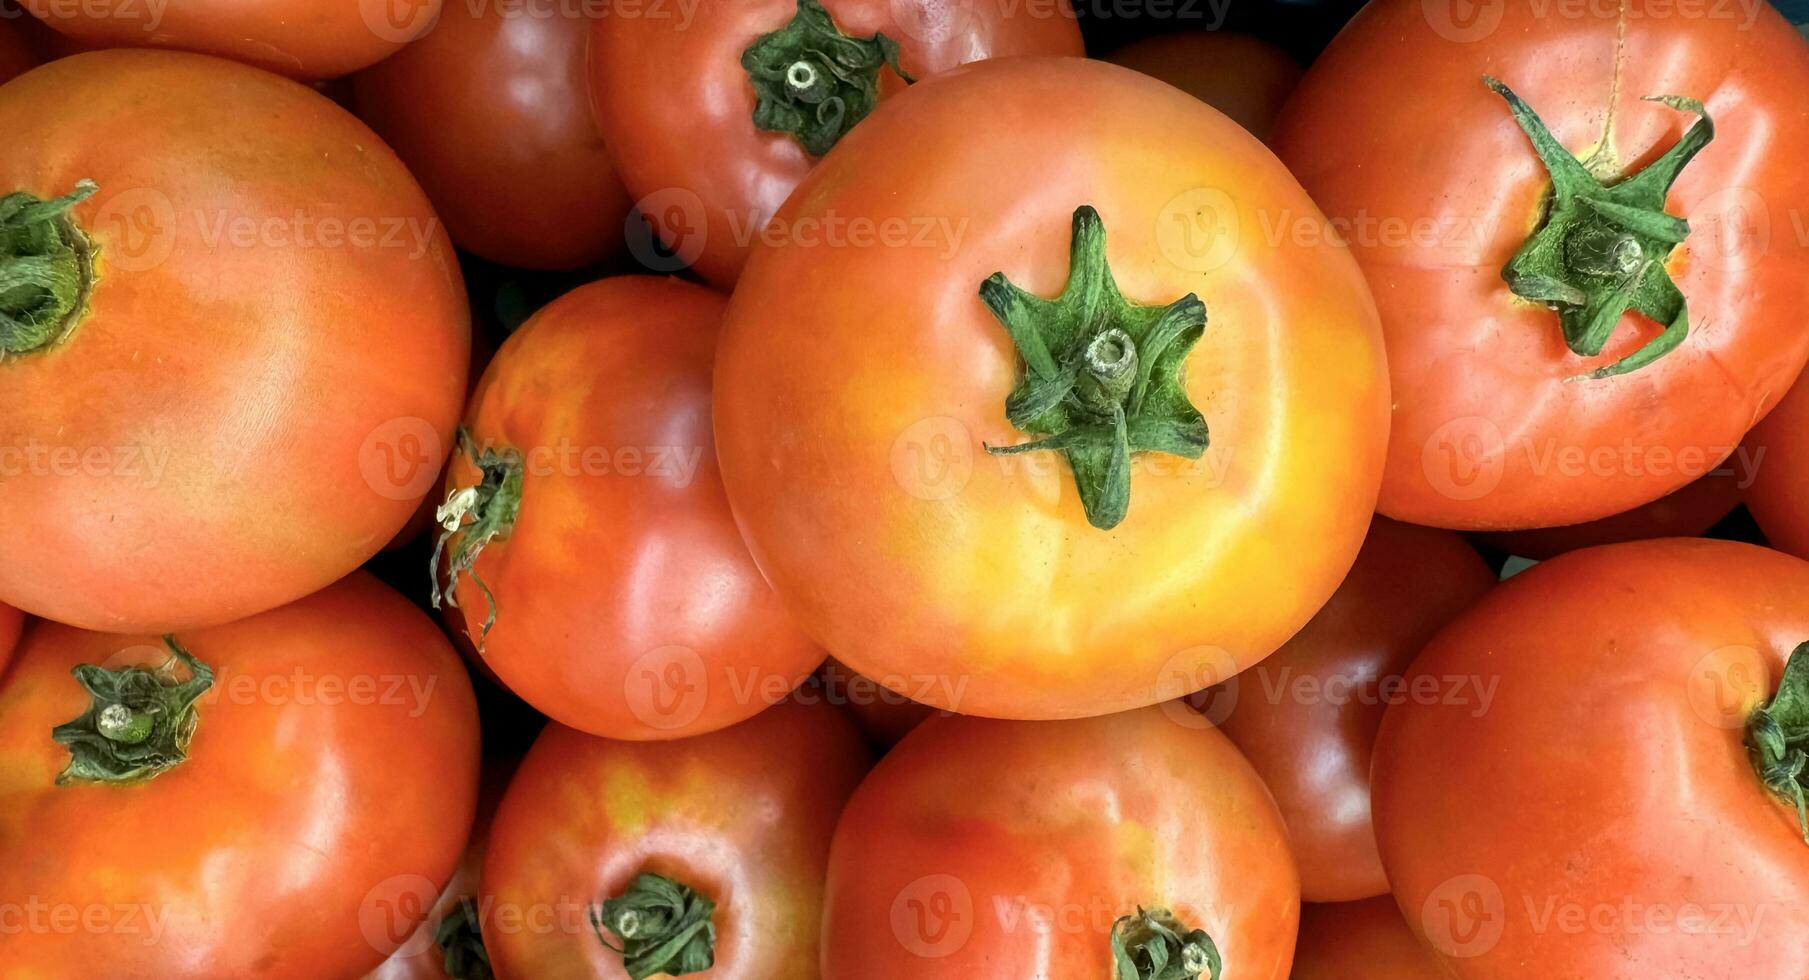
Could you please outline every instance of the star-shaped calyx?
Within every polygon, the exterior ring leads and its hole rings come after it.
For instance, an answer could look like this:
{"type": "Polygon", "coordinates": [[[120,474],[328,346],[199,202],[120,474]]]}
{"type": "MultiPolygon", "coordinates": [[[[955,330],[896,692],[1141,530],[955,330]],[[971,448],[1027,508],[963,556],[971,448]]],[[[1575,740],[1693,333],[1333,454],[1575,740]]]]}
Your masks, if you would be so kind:
{"type": "Polygon", "coordinates": [[[1549,211],[1543,223],[1502,271],[1503,277],[1517,296],[1548,305],[1558,312],[1568,347],[1583,357],[1600,356],[1626,311],[1635,310],[1664,326],[1663,331],[1632,354],[1585,377],[1602,379],[1640,370],[1678,347],[1689,334],[1687,302],[1666,268],[1666,260],[1691,231],[1687,220],[1665,213],[1666,196],[1684,168],[1714,137],[1714,124],[1700,101],[1674,96],[1655,96],[1647,99],[1699,117],[1676,145],[1645,169],[1619,182],[1607,185],[1558,142],[1538,115],[1500,80],[1484,76],[1489,87],[1505,99],[1547,169],[1552,181],[1549,211]]]}
{"type": "Polygon", "coordinates": [[[1778,689],[1772,700],[1754,713],[1748,721],[1746,742],[1756,771],[1767,789],[1795,810],[1805,842],[1809,842],[1809,775],[1805,770],[1809,767],[1809,642],[1796,647],[1788,661],[1778,689]]]}
{"type": "Polygon", "coordinates": [[[1200,459],[1209,444],[1206,420],[1188,399],[1181,378],[1186,357],[1203,334],[1208,316],[1204,304],[1192,293],[1166,306],[1144,306],[1128,302],[1118,291],[1106,257],[1104,224],[1092,206],[1081,206],[1073,216],[1070,277],[1060,298],[1046,301],[1015,286],[1001,272],[988,278],[980,289],[981,299],[1010,333],[1027,371],[1005,403],[1007,419],[1018,429],[1039,439],[1018,446],[986,448],[996,456],[1048,450],[1063,453],[1071,466],[1088,519],[1096,528],[1111,529],[1124,519],[1129,508],[1132,456],[1145,452],[1161,452],[1189,459],[1200,459]]]}
{"type": "Polygon", "coordinates": [[[184,763],[199,722],[197,702],[214,684],[214,672],[168,635],[163,639],[172,656],[155,670],[133,665],[111,670],[90,664],[77,665],[71,673],[90,698],[90,705],[78,718],[53,728],[52,739],[68,749],[72,759],[56,779],[58,785],[110,783],[127,784],[149,780],[184,763]],[[176,677],[178,666],[187,672],[187,678],[176,677]]]}
{"type": "Polygon", "coordinates": [[[887,67],[908,82],[913,79],[899,67],[899,44],[882,33],[863,39],[843,35],[818,0],[799,0],[795,17],[786,26],[760,37],[742,53],[742,66],[747,70],[757,98],[753,121],[757,129],[791,134],[811,156],[823,156],[877,105],[879,73],[887,67]]]}

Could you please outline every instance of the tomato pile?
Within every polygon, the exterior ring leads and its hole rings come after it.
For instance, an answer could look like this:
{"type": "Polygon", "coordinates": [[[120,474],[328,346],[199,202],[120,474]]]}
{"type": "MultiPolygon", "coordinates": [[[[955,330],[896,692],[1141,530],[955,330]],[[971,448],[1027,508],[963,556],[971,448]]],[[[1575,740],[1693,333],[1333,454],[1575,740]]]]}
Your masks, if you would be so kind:
{"type": "Polygon", "coordinates": [[[1809,49],[1801,4],[1384,0],[1215,7],[1133,0],[0,0],[0,978],[1043,980],[1809,979],[1809,329],[1809,49]]]}

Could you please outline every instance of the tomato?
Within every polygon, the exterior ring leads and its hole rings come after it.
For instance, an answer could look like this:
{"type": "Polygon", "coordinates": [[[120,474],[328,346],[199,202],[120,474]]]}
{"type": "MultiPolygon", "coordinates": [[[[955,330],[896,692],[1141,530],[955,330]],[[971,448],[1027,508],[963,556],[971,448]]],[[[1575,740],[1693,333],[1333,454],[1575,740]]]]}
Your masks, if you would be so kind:
{"type": "Polygon", "coordinates": [[[38,59],[28,42],[26,34],[15,26],[5,15],[6,11],[0,8],[0,84],[24,72],[38,63],[38,59]]]}
{"type": "Polygon", "coordinates": [[[711,980],[815,976],[826,863],[837,816],[871,761],[847,716],[829,705],[786,702],[724,731],[670,742],[638,743],[598,739],[559,725],[550,726],[533,747],[500,806],[484,871],[483,931],[498,977],[541,980],[687,974],[707,968],[711,980]],[[626,921],[660,922],[666,910],[665,929],[630,936],[626,921]],[[648,954],[669,942],[671,958],[648,954]]]}
{"type": "Polygon", "coordinates": [[[576,8],[455,3],[448,6],[431,32],[353,79],[356,110],[401,156],[424,186],[458,245],[485,258],[516,267],[568,269],[595,263],[619,251],[630,202],[614,173],[590,112],[585,63],[591,18],[576,8]]]}
{"type": "Polygon", "coordinates": [[[161,632],[240,619],[318,590],[360,565],[396,533],[430,487],[462,404],[468,344],[468,313],[455,257],[428,204],[399,161],[352,116],[300,85],[218,59],[169,52],[103,51],[61,59],[0,88],[0,130],[19,151],[0,157],[0,212],[32,229],[19,254],[0,254],[0,274],[30,274],[39,284],[0,303],[0,315],[31,324],[1,340],[0,511],[8,558],[0,566],[0,600],[61,623],[124,632],[161,632]]]}
{"type": "Polygon", "coordinates": [[[1316,209],[1258,140],[1193,98],[1128,69],[1076,59],[1012,58],[972,65],[913,87],[856,129],[791,197],[777,224],[833,231],[757,249],[733,299],[718,359],[716,427],[725,486],[756,559],[803,628],[852,669],[933,707],[1002,718],[1090,716],[1168,700],[1230,675],[1272,653],[1319,609],[1348,569],[1370,520],[1383,451],[1388,397],[1380,336],[1356,265],[1324,236],[1307,245],[1222,228],[1280,210],[1317,222],[1316,209]],[[1006,320],[1041,354],[1028,378],[1006,320]],[[1094,304],[1085,333],[1071,329],[1080,305],[1094,304]],[[1025,120],[1010,127],[974,124],[989,118],[1025,120]]]}
{"type": "Polygon", "coordinates": [[[1441,632],[1415,664],[1408,684],[1429,678],[1443,688],[1462,679],[1494,689],[1490,702],[1450,698],[1406,702],[1389,709],[1377,739],[1373,772],[1375,816],[1382,856],[1399,903],[1417,932],[1463,977],[1809,977],[1809,902],[1809,822],[1799,822],[1801,741],[1809,736],[1809,646],[1799,651],[1786,675],[1786,655],[1809,638],[1809,563],[1751,545],[1700,539],[1669,539],[1575,551],[1513,577],[1441,632]]]}
{"type": "Polygon", "coordinates": [[[447,530],[440,541],[463,628],[501,681],[529,704],[563,724],[600,736],[636,739],[676,738],[726,727],[782,699],[820,664],[824,655],[795,628],[742,545],[717,474],[711,427],[711,367],[725,301],[701,286],[650,277],[619,277],[584,286],[542,310],[504,343],[476,390],[448,483],[447,530]]]}
{"type": "Polygon", "coordinates": [[[429,618],[366,574],[358,573],[314,596],[236,623],[159,638],[91,633],[47,622],[35,625],[0,687],[0,893],[12,900],[4,953],[9,975],[51,979],[105,976],[314,978],[356,976],[375,966],[410,933],[456,865],[470,826],[478,779],[479,731],[472,689],[458,658],[429,618]]]}
{"type": "Polygon", "coordinates": [[[1301,911],[1301,930],[1291,980],[1444,980],[1450,976],[1442,967],[1436,954],[1424,947],[1414,935],[1391,897],[1385,895],[1360,901],[1332,904],[1305,904],[1301,911]]]}
{"type": "Polygon", "coordinates": [[[9,606],[0,603],[0,677],[4,676],[5,670],[17,644],[24,626],[23,614],[9,606]]]}
{"type": "Polygon", "coordinates": [[[824,697],[832,703],[845,706],[869,740],[882,748],[890,748],[921,723],[937,713],[934,709],[914,701],[869,678],[852,672],[833,658],[828,658],[820,670],[821,685],[824,697]]]}
{"type": "Polygon", "coordinates": [[[1386,707],[1423,694],[1402,688],[1402,675],[1436,630],[1494,586],[1498,577],[1461,536],[1377,518],[1348,578],[1318,615],[1274,656],[1201,696],[1200,708],[1245,754],[1274,795],[1287,822],[1301,876],[1303,898],[1316,902],[1344,902],[1388,893],[1389,887],[1377,849],[1369,805],[1371,750],[1386,707]]]}
{"type": "Polygon", "coordinates": [[[958,4],[901,3],[896,0],[699,0],[688,5],[613,11],[597,19],[592,39],[591,86],[593,108],[626,186],[677,264],[689,264],[716,286],[732,287],[766,224],[826,150],[878,102],[906,88],[905,76],[919,80],[966,63],[1010,55],[1083,55],[1085,49],[1068,0],[1027,5],[1011,0],[966,0],[958,4]]]}
{"type": "Polygon", "coordinates": [[[1166,82],[1219,109],[1259,138],[1266,138],[1304,70],[1288,53],[1254,36],[1220,31],[1208,31],[1158,35],[1129,44],[1106,56],[1104,60],[1133,69],[1166,82]]]}
{"type": "Polygon", "coordinates": [[[1755,464],[1755,479],[1748,493],[1748,505],[1774,546],[1802,557],[1809,558],[1809,383],[1799,385],[1771,416],[1752,434],[1750,454],[1755,464]]]}
{"type": "Polygon", "coordinates": [[[1203,965],[1222,957],[1209,976],[1280,980],[1287,975],[1295,938],[1300,893],[1282,819],[1256,774],[1226,738],[1208,726],[1157,707],[1117,715],[1056,723],[1003,722],[955,716],[931,718],[885,757],[848,803],[830,855],[823,961],[825,978],[871,980],[995,977],[1150,977],[1149,972],[1115,972],[1115,946],[1142,961],[1138,947],[1152,940],[1192,971],[1162,976],[1206,976],[1203,965]]]}
{"type": "MultiPolygon", "coordinates": [[[[1744,465],[1729,464],[1658,500],[1622,514],[1579,525],[1531,530],[1476,535],[1478,541],[1501,552],[1536,560],[1546,560],[1568,551],[1608,544],[1665,537],[1698,537],[1716,526],[1741,504],[1745,482],[1750,479],[1744,465]]],[[[1751,472],[1762,472],[1756,464],[1751,472]]]]}
{"type": "Polygon", "coordinates": [[[1585,5],[1558,17],[1540,0],[1507,0],[1461,18],[1467,5],[1381,0],[1366,7],[1317,62],[1288,106],[1272,142],[1351,243],[1380,305],[1397,404],[1380,509],[1398,520],[1468,530],[1515,530],[1595,521],[1656,500],[1715,469],[1781,396],[1809,357],[1809,333],[1800,329],[1800,268],[1809,257],[1809,238],[1792,234],[1788,203],[1809,197],[1809,136],[1793,93],[1809,89],[1809,50],[1776,12],[1758,4],[1749,17],[1679,16],[1667,0],[1585,5]]]}
{"type": "Polygon", "coordinates": [[[53,29],[85,47],[169,47],[224,57],[304,80],[332,79],[358,70],[386,57],[429,28],[440,13],[443,0],[409,0],[403,4],[362,0],[87,0],[20,0],[20,5],[53,29]]]}

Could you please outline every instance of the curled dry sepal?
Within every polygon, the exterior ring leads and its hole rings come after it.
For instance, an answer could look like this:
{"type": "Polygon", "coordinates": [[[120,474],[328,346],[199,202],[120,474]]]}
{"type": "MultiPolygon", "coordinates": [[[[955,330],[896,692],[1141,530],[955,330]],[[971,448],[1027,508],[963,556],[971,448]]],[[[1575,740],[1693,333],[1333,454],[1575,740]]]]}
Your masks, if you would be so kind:
{"type": "Polygon", "coordinates": [[[507,537],[519,516],[525,467],[520,453],[512,449],[477,449],[468,431],[461,427],[458,432],[458,446],[482,475],[478,486],[453,490],[434,513],[440,528],[430,560],[431,606],[438,611],[443,604],[458,609],[457,586],[459,576],[467,574],[485,596],[488,614],[475,644],[480,653],[497,617],[497,604],[494,594],[473,568],[479,556],[493,540],[507,537]],[[445,584],[442,588],[440,565],[451,542],[445,584]]]}
{"type": "Polygon", "coordinates": [[[811,156],[822,157],[878,104],[878,74],[887,67],[908,82],[914,80],[899,67],[899,44],[882,33],[863,39],[843,35],[818,0],[799,0],[796,16],[786,26],[760,37],[743,52],[742,61],[758,98],[752,120],[759,130],[790,134],[811,156]]]}
{"type": "Polygon", "coordinates": [[[1118,290],[1107,259],[1103,224],[1095,208],[1082,205],[1073,215],[1069,279],[1061,297],[1048,301],[1019,289],[1000,272],[986,280],[979,292],[984,303],[1010,334],[1028,370],[1006,401],[1006,418],[1019,430],[1040,438],[1022,445],[985,448],[995,456],[1048,450],[1063,453],[1070,464],[1089,523],[1102,530],[1116,527],[1129,512],[1132,456],[1146,451],[1199,460],[1209,445],[1207,422],[1187,398],[1182,372],[1188,355],[1205,332],[1206,306],[1193,293],[1162,307],[1131,304],[1118,290]]]}
{"type": "Polygon", "coordinates": [[[1632,309],[1663,325],[1662,332],[1629,355],[1584,377],[1601,379],[1629,373],[1649,365],[1681,345],[1690,333],[1686,300],[1666,268],[1667,259],[1690,232],[1688,221],[1665,212],[1667,194],[1685,167],[1716,135],[1713,123],[1701,101],[1674,96],[1655,96],[1647,99],[1699,117],[1676,145],[1645,169],[1617,183],[1606,184],[1552,135],[1543,120],[1503,82],[1485,75],[1486,84],[1504,99],[1550,174],[1552,182],[1550,205],[1544,222],[1503,269],[1502,276],[1516,295],[1557,310],[1568,347],[1582,357],[1600,356],[1624,314],[1632,309]]]}
{"type": "Polygon", "coordinates": [[[435,944],[442,951],[444,972],[453,980],[493,980],[494,976],[487,951],[482,939],[480,919],[476,899],[464,896],[444,918],[435,932],[435,944]]]}
{"type": "Polygon", "coordinates": [[[651,873],[639,874],[621,896],[610,898],[590,910],[591,923],[600,943],[624,957],[624,968],[632,980],[640,980],[658,974],[677,976],[705,971],[713,967],[716,932],[712,919],[715,903],[697,891],[671,879],[651,873]],[[615,940],[605,936],[605,929],[615,940]]]}
{"type": "Polygon", "coordinates": [[[72,761],[57,777],[57,783],[129,783],[147,780],[184,762],[199,720],[196,702],[213,685],[214,672],[168,635],[164,639],[172,657],[153,671],[135,665],[111,670],[88,664],[78,665],[71,673],[92,698],[89,708],[77,718],[53,729],[52,738],[69,749],[72,761]],[[187,669],[187,679],[178,679],[175,671],[179,665],[187,669]]]}
{"type": "Polygon", "coordinates": [[[45,201],[23,191],[0,197],[0,357],[37,350],[60,340],[80,306],[91,276],[90,255],[84,238],[67,217],[69,210],[97,192],[96,183],[83,179],[68,196],[45,201]]]}
{"type": "Polygon", "coordinates": [[[1804,783],[1805,769],[1809,764],[1809,656],[1809,642],[1796,647],[1789,659],[1777,693],[1770,703],[1754,712],[1747,725],[1747,742],[1755,768],[1768,790],[1796,809],[1805,842],[1809,844],[1809,800],[1804,783]]]}
{"type": "Polygon", "coordinates": [[[1120,918],[1112,925],[1111,940],[1114,962],[1114,980],[1222,980],[1222,960],[1215,943],[1203,929],[1188,930],[1171,912],[1163,909],[1149,910],[1139,908],[1136,914],[1120,918]]]}

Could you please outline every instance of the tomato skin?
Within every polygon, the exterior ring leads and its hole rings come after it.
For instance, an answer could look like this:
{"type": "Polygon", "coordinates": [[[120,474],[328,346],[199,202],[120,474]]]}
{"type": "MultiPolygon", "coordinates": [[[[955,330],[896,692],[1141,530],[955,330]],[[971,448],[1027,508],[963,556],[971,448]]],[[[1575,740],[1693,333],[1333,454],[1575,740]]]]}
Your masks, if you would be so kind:
{"type": "Polygon", "coordinates": [[[1218,109],[1256,136],[1266,140],[1290,95],[1305,72],[1298,62],[1285,51],[1254,36],[1216,30],[1159,35],[1129,44],[1105,56],[1103,60],[1139,71],[1170,84],[1218,109]]]}
{"type": "Polygon", "coordinates": [[[1809,563],[1755,546],[1702,539],[1672,539],[1575,551],[1515,576],[1445,629],[1414,664],[1414,676],[1487,678],[1497,686],[1489,705],[1410,703],[1390,708],[1377,740],[1373,772],[1376,818],[1384,864],[1411,925],[1463,978],[1651,976],[1809,976],[1809,949],[1800,940],[1809,928],[1809,859],[1795,814],[1763,788],[1742,741],[1750,712],[1771,698],[1787,653],[1809,637],[1809,563]],[[1694,928],[1679,916],[1690,908],[1704,911],[1694,928]]]}
{"type": "MultiPolygon", "coordinates": [[[[510,535],[485,547],[473,570],[496,595],[496,623],[483,642],[483,659],[509,688],[537,709],[566,725],[608,738],[676,739],[731,725],[782,699],[821,664],[824,654],[799,632],[762,579],[737,532],[717,475],[711,427],[711,368],[725,300],[710,290],[673,279],[618,277],[581,287],[542,310],[503,345],[474,395],[465,426],[476,445],[515,449],[528,459],[519,517],[510,535]]],[[[490,609],[478,582],[464,575],[456,586],[464,632],[476,640],[490,609]]],[[[447,490],[477,486],[483,478],[464,452],[452,466],[447,490]]]]}
{"type": "Polygon", "coordinates": [[[1168,86],[1120,67],[1073,59],[1013,58],[971,65],[917,85],[856,128],[792,197],[778,219],[795,225],[834,220],[897,229],[932,216],[960,232],[933,247],[790,242],[757,250],[733,298],[718,360],[716,426],[725,485],[756,560],[806,631],[852,669],[935,707],[991,717],[1050,718],[1104,714],[1178,697],[1270,655],[1320,607],[1348,569],[1369,523],[1388,421],[1381,343],[1358,269],[1335,245],[1244,241],[1224,265],[1202,275],[1182,268],[1177,243],[1154,235],[1203,184],[1234,189],[1246,224],[1258,210],[1318,214],[1262,144],[1220,114],[1168,86]],[[1009,335],[976,295],[994,271],[1039,297],[1060,295],[1068,276],[1071,218],[1080,204],[1097,206],[1118,287],[1138,303],[1166,303],[1197,292],[1210,320],[1185,369],[1187,396],[1205,411],[1212,444],[1200,462],[1155,455],[1134,461],[1129,517],[1109,533],[1088,525],[1069,467],[1062,459],[994,458],[983,448],[1027,441],[1006,419],[1003,405],[1023,369],[1009,335]],[[1024,127],[967,126],[991,114],[1036,121],[1024,127]]]}
{"type": "Polygon", "coordinates": [[[124,632],[165,632],[240,619],[326,587],[376,553],[407,520],[429,488],[462,404],[469,339],[468,310],[455,257],[424,196],[392,153],[352,116],[298,84],[218,59],[170,52],[104,51],[61,59],[0,88],[0,130],[33,151],[0,157],[0,189],[54,198],[93,178],[100,190],[71,214],[99,248],[87,314],[61,342],[0,364],[8,396],[0,406],[0,455],[25,462],[24,473],[0,482],[0,526],[5,526],[7,561],[0,563],[0,599],[60,623],[124,632]],[[388,222],[419,235],[403,247],[324,238],[327,223],[388,222]]]}
{"type": "Polygon", "coordinates": [[[1388,890],[1369,807],[1371,750],[1386,707],[1411,693],[1383,687],[1398,682],[1428,640],[1444,624],[1495,586],[1498,577],[1459,535],[1377,518],[1349,576],[1324,609],[1275,655],[1213,692],[1202,707],[1259,772],[1286,817],[1306,901],[1343,902],[1386,894],[1388,890]]]}
{"type": "MultiPolygon", "coordinates": [[[[761,230],[816,162],[789,134],[757,130],[751,121],[757,100],[740,57],[761,36],[785,26],[797,12],[797,0],[698,0],[691,18],[613,15],[596,19],[590,61],[592,104],[625,185],[669,247],[714,286],[733,287],[761,230]]],[[[1084,45],[1068,0],[1059,0],[1059,9],[1004,0],[974,0],[943,9],[893,0],[827,0],[822,4],[845,36],[864,38],[880,32],[898,42],[903,71],[920,80],[970,62],[1015,55],[1084,56],[1084,45]],[[954,23],[901,23],[899,14],[910,9],[954,19],[954,23]]],[[[888,68],[880,73],[880,94],[883,99],[907,87],[888,68]]]]}
{"type": "Polygon", "coordinates": [[[1100,718],[1049,723],[997,721],[957,716],[928,719],[882,760],[848,804],[830,858],[823,964],[826,980],[1105,976],[1112,966],[1109,933],[1114,920],[1142,908],[1168,908],[1188,926],[1207,930],[1224,957],[1224,975],[1259,980],[1285,978],[1294,946],[1299,903],[1296,873],[1280,815],[1255,773],[1223,735],[1174,709],[1154,707],[1100,718]],[[1059,917],[1046,929],[1033,925],[1038,908],[1059,917]],[[946,909],[935,921],[916,911],[946,909]]]}
{"type": "Polygon", "coordinates": [[[847,716],[829,705],[787,701],[727,730],[676,741],[635,743],[594,738],[554,723],[532,747],[498,812],[484,871],[484,936],[499,980],[626,977],[620,957],[602,947],[585,915],[588,905],[621,892],[642,871],[665,875],[696,889],[715,901],[716,957],[708,976],[722,980],[814,977],[826,863],[838,813],[872,761],[847,716]]]}
{"type": "Polygon", "coordinates": [[[24,615],[12,607],[0,604],[0,677],[4,676],[6,667],[14,652],[24,628],[24,615]]]}
{"type": "Polygon", "coordinates": [[[431,31],[393,56],[358,74],[353,81],[357,112],[396,150],[428,192],[454,241],[471,252],[506,265],[542,269],[570,269],[595,263],[619,252],[630,201],[615,175],[591,114],[585,67],[591,17],[568,5],[536,13],[513,11],[500,4],[454,4],[447,7],[431,31]]]}
{"type": "Polygon", "coordinates": [[[1732,513],[1740,504],[1745,494],[1743,484],[1747,478],[1731,460],[1729,464],[1662,498],[1628,512],[1584,524],[1524,531],[1477,534],[1475,539],[1504,553],[1542,561],[1573,550],[1630,541],[1670,537],[1695,537],[1704,534],[1732,513]]]}
{"type": "Polygon", "coordinates": [[[1618,514],[1658,499],[1714,469],[1778,400],[1809,357],[1809,334],[1799,328],[1809,239],[1758,230],[1792,225],[1784,203],[1809,197],[1809,174],[1797,163],[1809,150],[1797,103],[1781,94],[1809,89],[1809,49],[1775,11],[1758,6],[1754,18],[1680,17],[1662,0],[1628,0],[1554,17],[1540,0],[1507,0],[1469,24],[1442,22],[1417,0],[1381,0],[1361,12],[1310,71],[1277,126],[1276,150],[1333,220],[1342,220],[1380,306],[1397,402],[1380,510],[1395,519],[1465,530],[1495,531],[1577,524],[1618,514]],[[1705,99],[1718,134],[1672,188],[1668,212],[1691,219],[1694,230],[1667,265],[1689,303],[1691,330],[1683,345],[1640,371],[1607,380],[1573,380],[1631,353],[1660,330],[1643,316],[1627,315],[1600,358],[1579,358],[1564,345],[1558,314],[1512,295],[1500,272],[1541,221],[1551,180],[1503,101],[1484,85],[1485,72],[1506,82],[1542,116],[1564,147],[1586,156],[1599,145],[1613,92],[1613,152],[1627,172],[1645,166],[1678,142],[1693,116],[1643,98],[1668,93],[1705,99]]]}
{"type": "Polygon", "coordinates": [[[55,0],[20,0],[20,5],[50,27],[86,47],[103,48],[152,46],[208,54],[238,61],[301,80],[327,80],[349,74],[386,57],[430,27],[441,12],[442,0],[411,1],[403,21],[383,17],[384,5],[352,0],[182,0],[158,4],[134,0],[85,0],[77,5],[55,0]]]}
{"type": "Polygon", "coordinates": [[[168,657],[159,638],[88,633],[49,622],[35,625],[0,687],[0,895],[34,898],[49,908],[106,909],[117,929],[24,928],[6,937],[6,966],[16,974],[50,979],[104,976],[313,978],[357,975],[377,965],[410,931],[458,862],[470,825],[478,781],[479,743],[475,701],[463,667],[431,619],[362,571],[314,596],[238,623],[177,634],[175,639],[214,670],[217,683],[199,702],[199,724],[186,762],[146,782],[127,786],[53,785],[71,754],[49,737],[52,728],[87,711],[90,699],[69,675],[76,664],[157,666],[168,657]],[[159,915],[127,921],[121,908],[159,915]]]}
{"type": "Polygon", "coordinates": [[[1446,980],[1452,975],[1444,970],[1437,955],[1420,944],[1391,896],[1384,895],[1359,901],[1330,904],[1309,903],[1302,906],[1300,938],[1290,980],[1446,980]]]}
{"type": "Polygon", "coordinates": [[[1809,559],[1809,383],[1799,384],[1772,415],[1752,434],[1749,444],[1755,452],[1762,449],[1765,455],[1756,459],[1755,480],[1747,495],[1749,507],[1774,547],[1809,559]]]}

